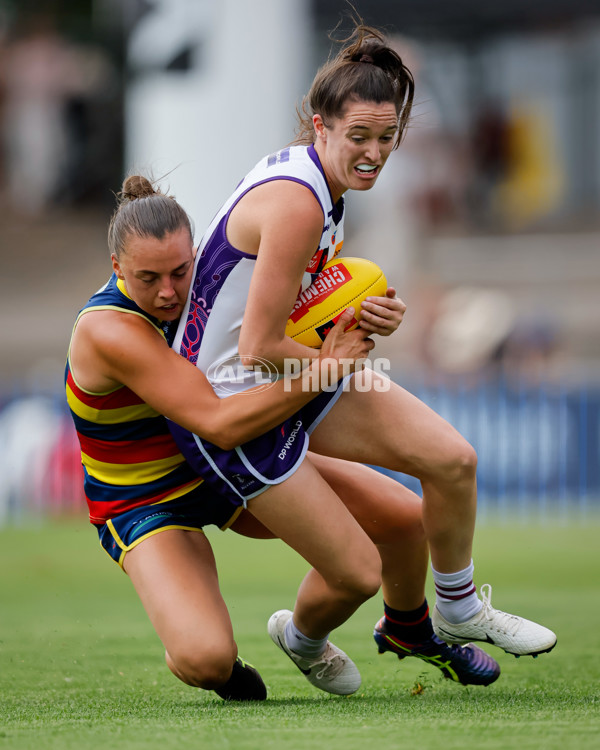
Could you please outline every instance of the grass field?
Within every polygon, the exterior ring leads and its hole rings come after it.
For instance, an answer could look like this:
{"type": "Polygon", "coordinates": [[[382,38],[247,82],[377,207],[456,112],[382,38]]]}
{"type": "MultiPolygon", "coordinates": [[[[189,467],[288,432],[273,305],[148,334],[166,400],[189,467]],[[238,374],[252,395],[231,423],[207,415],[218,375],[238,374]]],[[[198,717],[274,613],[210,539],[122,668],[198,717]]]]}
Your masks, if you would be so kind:
{"type": "Polygon", "coordinates": [[[257,750],[315,748],[362,750],[369,744],[392,748],[562,750],[600,748],[600,567],[598,551],[599,522],[565,528],[549,523],[535,527],[483,525],[478,531],[475,553],[477,581],[494,583],[493,604],[541,621],[559,633],[556,650],[537,659],[512,657],[493,649],[503,669],[499,681],[487,688],[464,688],[441,678],[438,672],[416,660],[399,661],[389,654],[377,655],[370,629],[380,614],[380,597],[370,600],[335,636],[335,641],[352,655],[363,675],[363,685],[355,697],[332,697],[311,687],[266,635],[266,621],[273,610],[293,606],[295,589],[306,565],[278,542],[259,542],[220,532],[210,533],[218,558],[223,592],[230,606],[241,654],[260,668],[271,696],[264,705],[225,704],[210,693],[183,686],[166,670],[161,647],[127,579],[99,548],[92,528],[82,519],[58,524],[0,530],[0,750],[113,749],[166,750],[188,748],[257,750]]]}

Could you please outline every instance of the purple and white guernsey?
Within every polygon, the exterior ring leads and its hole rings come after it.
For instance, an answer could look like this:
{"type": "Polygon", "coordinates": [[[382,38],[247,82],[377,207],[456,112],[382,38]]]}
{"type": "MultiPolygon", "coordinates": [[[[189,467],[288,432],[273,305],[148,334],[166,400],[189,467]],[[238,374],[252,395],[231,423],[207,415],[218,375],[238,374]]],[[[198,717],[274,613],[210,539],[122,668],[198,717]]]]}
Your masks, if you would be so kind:
{"type": "Polygon", "coordinates": [[[343,244],[343,198],[334,206],[318,156],[313,145],[289,147],[263,158],[238,186],[233,194],[217,214],[208,228],[200,244],[195,264],[194,278],[172,348],[196,364],[207,375],[218,395],[223,397],[256,385],[254,374],[250,372],[246,381],[237,378],[224,384],[222,376],[215,377],[215,365],[219,364],[218,372],[227,374],[227,364],[230,359],[234,371],[238,364],[238,340],[256,256],[239,251],[227,241],[226,228],[231,211],[243,196],[255,187],[269,181],[282,179],[295,181],[307,187],[315,196],[323,210],[324,220],[323,232],[319,245],[309,263],[302,279],[302,291],[308,287],[326,263],[338,254],[343,244]]]}
{"type": "MultiPolygon", "coordinates": [[[[342,197],[335,206],[319,159],[313,145],[287,147],[262,159],[241,182],[210,224],[200,244],[196,258],[194,278],[172,347],[203,371],[221,398],[256,386],[256,374],[240,367],[238,341],[256,256],[239,251],[227,241],[226,228],[231,211],[243,196],[253,188],[272,180],[292,180],[307,187],[314,195],[323,210],[323,234],[303,276],[301,288],[306,289],[327,262],[339,253],[343,244],[344,201],[342,197]]],[[[308,435],[338,399],[343,384],[335,391],[321,394],[302,410],[270,432],[231,451],[224,451],[175,425],[170,427],[183,455],[207,481],[214,481],[216,491],[229,495],[233,494],[243,503],[272,484],[279,483],[294,472],[304,457],[308,446],[308,435]]]]}

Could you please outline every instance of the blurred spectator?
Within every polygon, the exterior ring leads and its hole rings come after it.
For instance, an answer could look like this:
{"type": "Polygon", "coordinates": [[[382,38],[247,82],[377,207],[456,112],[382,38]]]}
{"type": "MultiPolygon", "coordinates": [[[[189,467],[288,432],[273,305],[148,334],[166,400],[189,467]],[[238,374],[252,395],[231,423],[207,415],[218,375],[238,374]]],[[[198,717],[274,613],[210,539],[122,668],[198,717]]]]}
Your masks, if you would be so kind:
{"type": "Polygon", "coordinates": [[[429,302],[429,318],[420,333],[421,341],[420,353],[422,362],[429,371],[453,380],[463,378],[470,382],[501,377],[509,383],[524,385],[537,385],[564,378],[564,349],[559,339],[557,322],[546,318],[525,316],[517,311],[509,293],[499,289],[469,286],[460,286],[442,292],[433,290],[429,302]]]}
{"type": "Polygon", "coordinates": [[[499,185],[496,199],[498,212],[510,230],[520,230],[543,219],[559,207],[564,196],[565,176],[552,118],[541,101],[532,96],[531,100],[515,102],[510,109],[507,132],[507,168],[505,178],[499,185]]]}
{"type": "Polygon", "coordinates": [[[111,85],[112,69],[104,53],[94,47],[73,45],[58,32],[52,15],[41,11],[24,20],[22,30],[5,46],[0,67],[0,82],[4,99],[2,131],[8,200],[15,210],[32,215],[39,213],[59,199],[69,198],[82,175],[82,150],[91,130],[85,116],[87,103],[111,85]]]}
{"type": "Polygon", "coordinates": [[[506,379],[533,385],[545,382],[564,380],[564,351],[559,338],[556,325],[553,321],[538,318],[519,320],[505,342],[502,349],[502,367],[506,379]]]}
{"type": "Polygon", "coordinates": [[[495,369],[503,346],[514,327],[516,318],[510,297],[504,292],[497,290],[462,286],[451,290],[444,294],[438,304],[436,316],[426,337],[426,349],[430,363],[436,369],[449,375],[464,375],[484,372],[491,368],[495,369]]]}
{"type": "Polygon", "coordinates": [[[499,183],[506,178],[509,162],[509,128],[507,119],[500,105],[493,102],[485,102],[475,116],[472,129],[471,144],[473,167],[473,179],[468,191],[472,217],[476,224],[486,226],[495,224],[499,220],[493,208],[499,183]]]}

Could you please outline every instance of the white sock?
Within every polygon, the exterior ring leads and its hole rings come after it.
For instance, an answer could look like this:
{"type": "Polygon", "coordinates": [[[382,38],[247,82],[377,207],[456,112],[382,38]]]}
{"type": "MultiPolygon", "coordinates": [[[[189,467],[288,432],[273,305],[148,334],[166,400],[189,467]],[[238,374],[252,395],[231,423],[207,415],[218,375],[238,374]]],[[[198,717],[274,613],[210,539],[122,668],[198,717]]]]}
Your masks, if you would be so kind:
{"type": "Polygon", "coordinates": [[[317,659],[325,650],[328,638],[318,639],[319,640],[310,639],[298,630],[293,621],[293,617],[291,617],[285,627],[284,635],[287,646],[295,653],[307,659],[317,659]]]}
{"type": "Polygon", "coordinates": [[[474,616],[482,608],[482,603],[478,597],[473,580],[474,565],[472,560],[470,565],[463,570],[452,573],[441,573],[432,568],[436,591],[436,605],[441,615],[449,622],[455,624],[464,622],[474,616]]]}

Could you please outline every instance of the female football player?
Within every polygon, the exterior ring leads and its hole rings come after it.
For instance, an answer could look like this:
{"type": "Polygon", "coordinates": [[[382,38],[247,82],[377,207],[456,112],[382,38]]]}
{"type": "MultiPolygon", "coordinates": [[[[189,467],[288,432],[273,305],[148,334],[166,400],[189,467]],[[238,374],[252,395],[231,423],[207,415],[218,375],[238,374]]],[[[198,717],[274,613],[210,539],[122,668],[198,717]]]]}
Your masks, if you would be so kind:
{"type": "MultiPolygon", "coordinates": [[[[414,92],[413,76],[378,31],[358,23],[338,54],[318,72],[303,106],[297,144],[268,155],[244,178],[211,223],[201,243],[190,294],[173,346],[210,376],[216,364],[240,357],[247,366],[267,360],[285,372],[286,361],[315,357],[317,352],[285,336],[286,322],[297,295],[343,247],[344,192],[371,190],[392,151],[399,146],[410,115],[414,92]]],[[[513,654],[535,654],[552,649],[557,637],[545,627],[491,607],[489,586],[482,587],[483,602],[473,582],[472,546],[476,511],[476,455],[474,449],[445,421],[406,390],[366,368],[322,396],[317,415],[309,420],[295,414],[278,429],[228,452],[180,428],[172,431],[184,455],[217,491],[242,504],[274,533],[280,536],[294,502],[298,508],[298,537],[318,527],[312,498],[330,492],[316,458],[307,458],[308,438],[311,452],[347,462],[373,464],[418,477],[423,490],[423,523],[429,546],[436,592],[433,626],[438,637],[455,644],[476,640],[488,641],[513,654]]],[[[272,615],[268,629],[276,644],[304,668],[327,647],[327,633],[347,616],[348,609],[311,611],[310,619],[297,601],[293,615],[285,609],[272,615]]],[[[376,625],[375,638],[381,650],[390,650],[402,657],[417,650],[418,642],[407,636],[404,623],[429,622],[423,598],[412,611],[400,602],[383,555],[384,618],[376,625]]],[[[370,334],[390,335],[402,321],[404,306],[390,287],[385,297],[370,298],[362,304],[361,327],[370,334]]],[[[224,383],[220,377],[211,380],[222,397],[251,385],[250,376],[246,382],[224,383]]],[[[286,539],[293,547],[298,540],[288,535],[286,539]]],[[[471,652],[475,663],[480,653],[471,652]]]]}

